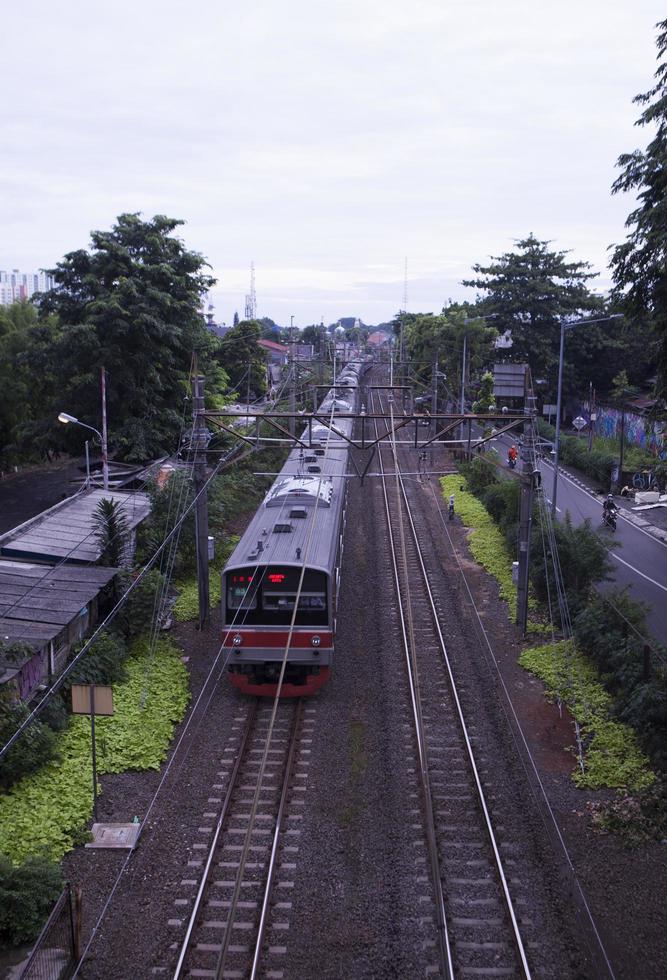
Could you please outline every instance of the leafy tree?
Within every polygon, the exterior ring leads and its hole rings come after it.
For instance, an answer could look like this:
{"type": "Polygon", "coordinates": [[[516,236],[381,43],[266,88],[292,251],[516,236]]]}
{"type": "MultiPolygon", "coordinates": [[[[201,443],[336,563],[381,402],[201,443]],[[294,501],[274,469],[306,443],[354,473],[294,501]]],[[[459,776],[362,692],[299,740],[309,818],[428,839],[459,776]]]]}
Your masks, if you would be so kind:
{"type": "MultiPolygon", "coordinates": [[[[566,512],[564,521],[555,523],[553,528],[558,556],[570,613],[573,618],[585,607],[590,598],[592,587],[595,583],[609,579],[613,568],[609,556],[610,543],[595,532],[588,519],[578,526],[573,525],[570,514],[566,512]]],[[[535,558],[532,564],[531,581],[539,598],[546,602],[549,593],[553,602],[557,593],[551,554],[547,554],[546,568],[538,559],[543,549],[543,536],[537,520],[533,532],[533,554],[535,558]]]]}
{"type": "MultiPolygon", "coordinates": [[[[473,376],[489,362],[497,334],[495,328],[478,317],[469,317],[465,308],[452,306],[443,310],[440,315],[426,314],[403,314],[404,345],[413,365],[416,376],[425,384],[430,384],[434,361],[437,354],[439,370],[446,376],[446,384],[450,395],[460,404],[461,390],[462,359],[465,339],[466,357],[466,378],[473,376]]],[[[394,320],[394,332],[400,334],[401,314],[394,320]]]]}
{"type": "MultiPolygon", "coordinates": [[[[105,685],[112,684],[125,680],[127,676],[124,663],[128,653],[123,638],[116,633],[108,631],[100,634],[87,652],[74,668],[66,682],[68,687],[74,684],[98,684],[105,685]]],[[[85,641],[73,647],[72,656],[76,654],[85,641]]]]}
{"type": "MultiPolygon", "coordinates": [[[[67,254],[52,272],[57,287],[40,297],[40,316],[56,315],[60,325],[45,334],[30,353],[33,378],[47,360],[58,365],[57,405],[98,427],[99,367],[105,366],[107,373],[107,395],[110,441],[126,459],[143,459],[176,447],[194,351],[198,351],[200,368],[207,376],[207,388],[219,387],[225,381],[213,358],[220,341],[206,328],[200,315],[201,297],[215,280],[203,272],[204,260],[198,253],[187,250],[173,232],[183,222],[159,215],[146,222],[137,214],[121,214],[111,231],[93,231],[91,251],[81,249],[67,254]]],[[[57,412],[55,400],[50,409],[57,412]]]]}
{"type": "MultiPolygon", "coordinates": [[[[155,615],[159,610],[159,601],[164,589],[165,577],[156,567],[146,573],[125,602],[116,621],[122,630],[126,641],[129,644],[151,628],[155,615]]],[[[127,573],[120,573],[120,587],[125,591],[131,583],[131,575],[127,573]]]]}
{"type": "Polygon", "coordinates": [[[480,414],[487,413],[494,402],[493,390],[494,384],[494,377],[492,372],[486,372],[482,377],[477,399],[472,405],[473,413],[480,414]]]}
{"type": "Polygon", "coordinates": [[[238,326],[239,322],[239,315],[237,311],[235,311],[233,319],[233,327],[234,327],[238,326]]]}
{"type": "Polygon", "coordinates": [[[101,549],[99,564],[112,567],[118,567],[122,564],[129,533],[129,526],[120,503],[111,499],[103,498],[99,502],[93,515],[92,520],[95,536],[101,549]]]}
{"type": "Polygon", "coordinates": [[[598,274],[589,272],[590,264],[586,262],[567,262],[567,252],[549,250],[550,241],[540,241],[531,233],[527,238],[516,242],[516,250],[493,257],[490,265],[473,265],[477,278],[462,281],[463,285],[482,290],[486,295],[477,304],[479,313],[495,314],[494,325],[501,334],[510,328],[513,342],[508,355],[512,360],[529,364],[534,378],[555,377],[559,355],[560,320],[600,309],[602,301],[588,290],[587,282],[598,274]]]}
{"type": "Polygon", "coordinates": [[[59,865],[43,856],[34,856],[17,866],[4,855],[0,855],[0,942],[16,945],[34,940],[60,894],[63,885],[59,865]]]}
{"type": "Polygon", "coordinates": [[[262,336],[262,327],[259,321],[251,320],[241,322],[227,332],[220,345],[219,358],[229,378],[230,383],[237,391],[240,396],[245,397],[248,386],[252,395],[259,396],[266,392],[266,354],[257,342],[262,336]]]}
{"type": "Polygon", "coordinates": [[[16,427],[32,415],[30,378],[27,372],[19,367],[19,358],[28,345],[30,329],[36,325],[37,319],[35,308],[30,303],[15,303],[8,307],[0,307],[0,454],[6,455],[16,427]]]}
{"type": "MultiPolygon", "coordinates": [[[[56,742],[54,732],[45,724],[35,719],[0,762],[0,787],[6,789],[23,776],[35,771],[56,754],[56,742]]],[[[0,746],[4,746],[28,715],[29,711],[25,704],[14,700],[10,691],[6,689],[0,689],[0,746]]]]}
{"type": "Polygon", "coordinates": [[[667,20],[658,23],[656,83],[650,90],[635,97],[633,101],[644,108],[636,123],[640,128],[649,125],[655,132],[644,152],[638,149],[620,156],[616,164],[623,171],[612,186],[612,193],[632,191],[637,193],[637,207],[627,216],[626,227],[631,229],[625,242],[615,247],[611,261],[615,297],[622,303],[627,315],[633,319],[636,331],[647,341],[652,341],[656,349],[658,370],[656,394],[664,403],[667,399],[667,96],[665,88],[667,81],[667,20]]]}

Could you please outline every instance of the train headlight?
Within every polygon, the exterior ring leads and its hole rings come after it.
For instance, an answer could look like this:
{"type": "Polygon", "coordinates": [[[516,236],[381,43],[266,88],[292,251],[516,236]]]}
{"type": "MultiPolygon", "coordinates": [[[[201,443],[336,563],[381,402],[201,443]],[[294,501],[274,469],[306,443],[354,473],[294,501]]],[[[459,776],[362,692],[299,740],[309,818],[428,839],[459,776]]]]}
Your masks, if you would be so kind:
{"type": "Polygon", "coordinates": [[[241,646],[242,642],[242,638],[241,634],[238,633],[234,635],[232,642],[235,647],[237,647],[241,646]]]}
{"type": "Polygon", "coordinates": [[[311,637],[311,645],[314,647],[319,647],[321,643],[321,639],[319,635],[315,635],[311,637]]]}

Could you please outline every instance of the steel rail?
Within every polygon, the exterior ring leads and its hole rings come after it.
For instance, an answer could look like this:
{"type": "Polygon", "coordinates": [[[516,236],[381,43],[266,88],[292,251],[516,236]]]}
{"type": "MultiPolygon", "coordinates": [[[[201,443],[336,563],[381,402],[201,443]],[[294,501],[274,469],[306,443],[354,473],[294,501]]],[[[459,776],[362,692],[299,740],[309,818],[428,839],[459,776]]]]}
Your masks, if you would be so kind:
{"type": "Polygon", "coordinates": [[[256,980],[260,963],[261,949],[266,928],[266,923],[278,848],[280,838],[290,782],[294,766],[297,742],[297,737],[300,727],[303,708],[303,703],[301,697],[297,703],[293,723],[292,738],[286,763],[282,791],[274,831],[272,847],[264,893],[254,956],[249,980],[256,980]]]}
{"type": "Polygon", "coordinates": [[[246,728],[231,772],[228,786],[225,797],[216,826],[198,890],[194,901],[189,923],[183,941],[179,958],[173,976],[173,980],[177,980],[181,977],[185,959],[189,950],[192,936],[207,884],[214,856],[219,838],[226,820],[243,758],[257,712],[258,700],[254,700],[246,724],[246,728]]]}
{"type": "Polygon", "coordinates": [[[492,823],[475,758],[446,645],[441,630],[435,603],[412,515],[403,480],[400,474],[400,465],[396,453],[394,458],[406,512],[411,526],[416,553],[422,573],[437,635],[450,684],[451,693],[456,707],[457,715],[478,794],[478,798],[495,861],[507,909],[511,923],[516,946],[526,980],[530,980],[531,974],[522,937],[518,925],[492,823]]]}
{"type": "Polygon", "coordinates": [[[421,710],[416,667],[414,659],[414,645],[409,642],[401,596],[401,585],[393,530],[391,524],[391,517],[384,466],[381,457],[379,459],[392,563],[398,603],[398,608],[405,651],[409,685],[414,718],[424,802],[426,810],[426,827],[432,882],[435,893],[440,957],[446,980],[454,980],[454,971],[450,939],[448,929],[440,863],[435,832],[435,822],[428,770],[427,751],[421,719],[421,710]]]}

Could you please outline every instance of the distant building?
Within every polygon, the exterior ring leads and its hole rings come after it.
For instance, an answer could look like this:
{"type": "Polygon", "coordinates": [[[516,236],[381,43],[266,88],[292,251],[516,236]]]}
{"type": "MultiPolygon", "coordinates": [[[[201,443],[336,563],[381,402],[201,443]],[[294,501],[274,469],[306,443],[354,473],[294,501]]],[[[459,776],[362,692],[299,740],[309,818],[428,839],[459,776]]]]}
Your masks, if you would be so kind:
{"type": "Polygon", "coordinates": [[[289,347],[274,341],[263,339],[259,339],[256,343],[267,353],[270,364],[280,366],[287,364],[289,359],[289,347]]]}
{"type": "Polygon", "coordinates": [[[23,273],[15,269],[8,272],[0,269],[0,305],[6,306],[18,301],[29,300],[35,293],[44,292],[53,288],[55,284],[53,277],[42,271],[32,273],[23,273]]]}
{"type": "Polygon", "coordinates": [[[369,335],[366,342],[372,347],[378,347],[387,345],[391,343],[392,338],[390,333],[384,330],[376,330],[369,335]]]}

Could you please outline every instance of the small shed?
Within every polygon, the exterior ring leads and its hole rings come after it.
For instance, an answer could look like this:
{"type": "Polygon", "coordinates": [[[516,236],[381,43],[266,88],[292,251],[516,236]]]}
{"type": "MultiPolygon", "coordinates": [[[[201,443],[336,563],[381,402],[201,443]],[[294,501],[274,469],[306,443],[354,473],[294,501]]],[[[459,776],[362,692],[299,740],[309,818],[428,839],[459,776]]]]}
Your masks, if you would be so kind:
{"type": "Polygon", "coordinates": [[[54,567],[0,559],[0,643],[9,644],[19,641],[26,643],[33,651],[33,655],[20,662],[10,660],[0,652],[0,684],[11,683],[22,700],[29,697],[38,685],[53,678],[64,668],[70,648],[98,621],[98,598],[101,591],[119,571],[115,568],[91,567],[64,564],[54,567]]]}

